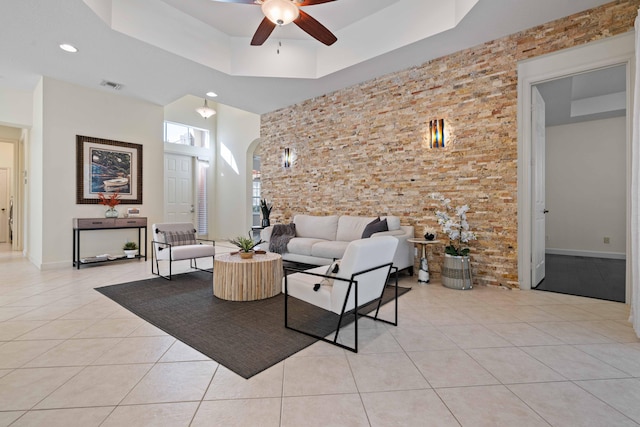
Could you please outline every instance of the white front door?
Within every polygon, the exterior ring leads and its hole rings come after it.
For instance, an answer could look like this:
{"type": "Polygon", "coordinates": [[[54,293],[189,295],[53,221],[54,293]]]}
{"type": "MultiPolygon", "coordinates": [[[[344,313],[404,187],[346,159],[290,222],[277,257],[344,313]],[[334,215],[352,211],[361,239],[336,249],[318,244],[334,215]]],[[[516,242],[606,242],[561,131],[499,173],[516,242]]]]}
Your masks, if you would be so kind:
{"type": "Polygon", "coordinates": [[[193,157],[188,156],[165,153],[165,220],[168,222],[190,222],[197,226],[194,222],[194,210],[193,163],[193,157]]]}
{"type": "Polygon", "coordinates": [[[9,174],[7,168],[0,168],[0,243],[5,243],[8,241],[9,219],[8,192],[8,180],[9,174]]]}
{"type": "Polygon", "coordinates": [[[532,286],[535,287],[545,278],[545,216],[546,212],[545,201],[545,144],[546,140],[545,117],[545,103],[540,93],[536,87],[532,87],[532,156],[533,162],[532,169],[533,175],[532,179],[533,185],[533,201],[532,205],[534,210],[533,214],[532,247],[532,263],[533,269],[532,286]]]}

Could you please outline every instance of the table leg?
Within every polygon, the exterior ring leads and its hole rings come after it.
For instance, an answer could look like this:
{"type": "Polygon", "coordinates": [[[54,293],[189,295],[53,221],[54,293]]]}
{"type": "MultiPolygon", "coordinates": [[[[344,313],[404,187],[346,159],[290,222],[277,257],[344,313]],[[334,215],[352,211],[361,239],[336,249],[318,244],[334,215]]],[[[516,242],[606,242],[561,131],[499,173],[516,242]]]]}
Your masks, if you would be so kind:
{"type": "Polygon", "coordinates": [[[428,264],[426,254],[426,245],[422,243],[421,248],[421,253],[420,266],[418,276],[418,283],[429,283],[429,275],[428,264]]]}

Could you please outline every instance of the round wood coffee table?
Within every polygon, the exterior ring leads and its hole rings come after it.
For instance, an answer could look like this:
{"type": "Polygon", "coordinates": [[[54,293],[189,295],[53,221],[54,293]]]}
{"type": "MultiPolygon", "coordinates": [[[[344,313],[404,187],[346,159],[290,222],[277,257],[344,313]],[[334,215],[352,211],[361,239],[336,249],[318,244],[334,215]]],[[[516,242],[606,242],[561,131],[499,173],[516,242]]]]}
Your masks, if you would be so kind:
{"type": "Polygon", "coordinates": [[[213,293],[217,298],[233,301],[250,301],[270,298],[280,293],[282,289],[283,268],[282,258],[279,254],[267,252],[266,254],[256,254],[250,259],[241,259],[239,255],[224,254],[216,255],[214,260],[213,293]]]}

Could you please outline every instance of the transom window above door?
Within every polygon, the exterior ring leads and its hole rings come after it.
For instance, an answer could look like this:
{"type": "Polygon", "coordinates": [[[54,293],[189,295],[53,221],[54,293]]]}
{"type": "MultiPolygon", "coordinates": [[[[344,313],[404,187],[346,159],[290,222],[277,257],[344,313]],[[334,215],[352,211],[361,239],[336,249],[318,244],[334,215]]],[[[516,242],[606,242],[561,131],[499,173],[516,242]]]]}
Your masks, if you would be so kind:
{"type": "Polygon", "coordinates": [[[181,124],[164,121],[164,140],[168,143],[204,148],[209,148],[209,130],[201,129],[181,124]]]}

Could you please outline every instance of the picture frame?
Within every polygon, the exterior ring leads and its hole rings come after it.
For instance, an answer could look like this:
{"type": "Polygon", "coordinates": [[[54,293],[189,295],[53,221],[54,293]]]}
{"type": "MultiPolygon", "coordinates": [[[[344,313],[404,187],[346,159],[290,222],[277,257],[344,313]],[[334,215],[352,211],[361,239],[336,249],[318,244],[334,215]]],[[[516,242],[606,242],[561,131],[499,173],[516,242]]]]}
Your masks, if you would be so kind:
{"type": "Polygon", "coordinates": [[[77,166],[76,175],[76,204],[100,204],[99,192],[107,196],[118,191],[120,204],[142,204],[143,199],[142,186],[142,153],[142,145],[131,143],[79,135],[76,135],[76,162],[77,166]]]}

